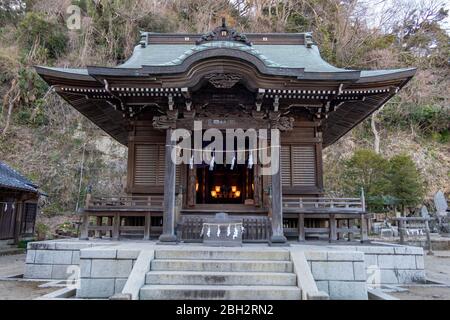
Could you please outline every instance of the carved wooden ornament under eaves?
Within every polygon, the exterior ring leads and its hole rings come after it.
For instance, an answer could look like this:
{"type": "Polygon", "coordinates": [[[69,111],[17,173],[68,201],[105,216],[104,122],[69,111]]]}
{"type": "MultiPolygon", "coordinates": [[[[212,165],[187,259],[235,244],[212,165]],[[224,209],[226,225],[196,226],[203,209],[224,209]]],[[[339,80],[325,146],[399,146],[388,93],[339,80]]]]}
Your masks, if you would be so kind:
{"type": "Polygon", "coordinates": [[[235,84],[241,80],[241,76],[237,74],[231,73],[213,73],[206,75],[205,78],[208,79],[211,84],[216,88],[232,88],[235,84]]]}

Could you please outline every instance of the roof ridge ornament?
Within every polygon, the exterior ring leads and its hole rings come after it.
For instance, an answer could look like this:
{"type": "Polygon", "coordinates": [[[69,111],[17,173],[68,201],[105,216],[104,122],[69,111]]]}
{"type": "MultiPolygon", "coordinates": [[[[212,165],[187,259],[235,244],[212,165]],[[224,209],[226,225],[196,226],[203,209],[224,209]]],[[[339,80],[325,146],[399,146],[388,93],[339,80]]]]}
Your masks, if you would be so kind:
{"type": "Polygon", "coordinates": [[[252,44],[245,35],[226,25],[226,21],[224,17],[222,17],[222,25],[207,33],[202,35],[200,39],[196,41],[197,45],[210,41],[235,41],[243,43],[249,46],[253,45],[252,44]]]}

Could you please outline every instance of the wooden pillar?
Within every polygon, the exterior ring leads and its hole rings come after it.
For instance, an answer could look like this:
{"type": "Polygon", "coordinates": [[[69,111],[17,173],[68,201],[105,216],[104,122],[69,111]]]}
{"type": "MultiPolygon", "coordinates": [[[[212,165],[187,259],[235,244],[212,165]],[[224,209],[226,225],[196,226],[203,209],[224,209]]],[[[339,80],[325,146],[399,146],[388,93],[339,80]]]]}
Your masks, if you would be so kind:
{"type": "Polygon", "coordinates": [[[368,220],[365,214],[361,214],[361,242],[365,242],[369,240],[368,237],[368,220]]]}
{"type": "Polygon", "coordinates": [[[353,241],[354,237],[354,235],[353,230],[352,232],[354,226],[354,222],[353,219],[348,219],[348,226],[349,230],[351,230],[348,234],[348,241],[353,241]]]}
{"type": "MultiPolygon", "coordinates": [[[[272,235],[270,241],[271,244],[284,244],[288,241],[284,235],[283,226],[282,200],[282,190],[281,171],[280,150],[278,150],[278,159],[275,161],[278,161],[278,167],[274,174],[272,174],[272,182],[271,180],[272,188],[271,187],[272,195],[272,235]]],[[[272,166],[277,164],[272,163],[272,166]]]]}
{"type": "Polygon", "coordinates": [[[405,232],[404,226],[404,222],[401,218],[399,221],[398,219],[398,231],[400,238],[400,244],[404,244],[405,241],[404,236],[404,230],[405,232]]]}
{"type": "Polygon", "coordinates": [[[148,240],[150,239],[150,235],[151,219],[151,213],[149,212],[145,215],[144,232],[144,240],[148,240]]]}
{"type": "Polygon", "coordinates": [[[118,240],[120,235],[120,227],[121,217],[119,212],[118,211],[114,217],[113,223],[113,227],[112,238],[114,240],[118,240]]]}
{"type": "MultiPolygon", "coordinates": [[[[96,219],[96,225],[97,227],[101,227],[102,225],[102,218],[101,216],[97,216],[96,219]]],[[[102,231],[99,229],[97,229],[94,234],[94,237],[97,238],[101,238],[102,236],[102,231]]]]}
{"type": "Polygon", "coordinates": [[[171,141],[172,129],[170,128],[166,130],[165,160],[165,170],[164,193],[164,200],[163,223],[163,232],[160,236],[158,241],[168,243],[173,243],[177,241],[177,238],[175,234],[175,199],[176,177],[176,166],[171,156],[173,147],[175,146],[175,141],[171,141]]]}
{"type": "Polygon", "coordinates": [[[260,169],[260,165],[258,162],[258,164],[254,166],[254,176],[253,187],[254,185],[253,191],[254,205],[257,207],[261,207],[262,203],[261,198],[261,180],[260,169]]]}
{"type": "MultiPolygon", "coordinates": [[[[109,227],[110,225],[112,228],[113,224],[113,217],[109,217],[107,218],[108,222],[107,221],[109,227]]],[[[112,238],[112,230],[111,230],[107,233],[109,233],[109,237],[112,238]]]]}
{"type": "Polygon", "coordinates": [[[305,233],[305,221],[304,216],[303,214],[299,214],[298,217],[298,221],[299,237],[299,241],[305,241],[306,236],[305,233]]]}
{"type": "Polygon", "coordinates": [[[330,214],[329,223],[330,232],[329,241],[337,241],[337,222],[334,214],[330,214]]]}
{"type": "Polygon", "coordinates": [[[195,167],[191,169],[188,166],[188,172],[187,193],[187,206],[190,207],[194,207],[196,202],[196,186],[197,180],[196,171],[197,171],[195,167]]]}
{"type": "Polygon", "coordinates": [[[434,254],[432,250],[432,245],[430,233],[429,222],[428,220],[425,220],[425,229],[427,241],[428,252],[427,253],[428,255],[432,255],[434,254]]]}
{"type": "Polygon", "coordinates": [[[17,202],[15,206],[15,217],[14,240],[14,244],[18,244],[19,240],[20,242],[21,229],[21,225],[23,212],[25,207],[23,201],[19,201],[21,202],[17,202]]]}

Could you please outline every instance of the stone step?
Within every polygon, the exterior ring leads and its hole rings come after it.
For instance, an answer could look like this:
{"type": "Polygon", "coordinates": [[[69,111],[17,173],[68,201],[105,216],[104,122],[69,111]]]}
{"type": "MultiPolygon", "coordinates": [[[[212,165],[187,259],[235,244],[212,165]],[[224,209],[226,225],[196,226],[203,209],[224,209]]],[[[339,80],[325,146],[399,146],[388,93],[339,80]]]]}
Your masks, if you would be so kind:
{"type": "Polygon", "coordinates": [[[176,260],[156,259],[151,261],[151,271],[215,271],[228,272],[232,271],[243,272],[292,272],[293,269],[291,261],[274,261],[254,260],[250,261],[244,260],[176,260]]]}
{"type": "Polygon", "coordinates": [[[289,251],[277,250],[278,251],[272,250],[247,250],[227,248],[221,249],[208,249],[186,250],[175,250],[171,249],[155,250],[155,259],[171,259],[194,260],[205,260],[209,259],[218,260],[269,260],[290,261],[290,255],[289,251]]]}
{"type": "Polygon", "coordinates": [[[146,284],[159,285],[167,284],[170,285],[245,285],[290,286],[296,286],[296,275],[293,273],[257,272],[247,273],[249,272],[227,272],[195,271],[152,271],[147,273],[146,278],[146,284]]]}
{"type": "Polygon", "coordinates": [[[294,286],[230,286],[218,285],[214,286],[196,285],[144,285],[140,291],[140,300],[147,300],[202,300],[206,299],[217,300],[225,299],[232,300],[300,300],[301,296],[299,288],[294,286]]]}

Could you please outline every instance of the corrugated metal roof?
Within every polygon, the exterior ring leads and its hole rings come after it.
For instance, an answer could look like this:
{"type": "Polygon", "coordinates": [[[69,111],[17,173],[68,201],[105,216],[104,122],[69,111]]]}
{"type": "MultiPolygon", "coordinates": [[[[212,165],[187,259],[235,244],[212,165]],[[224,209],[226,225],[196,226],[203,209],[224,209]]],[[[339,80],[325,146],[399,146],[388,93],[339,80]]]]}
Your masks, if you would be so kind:
{"type": "Polygon", "coordinates": [[[0,187],[23,190],[31,192],[38,193],[38,186],[28,179],[22,175],[17,171],[9,166],[5,163],[0,161],[0,187]]]}

